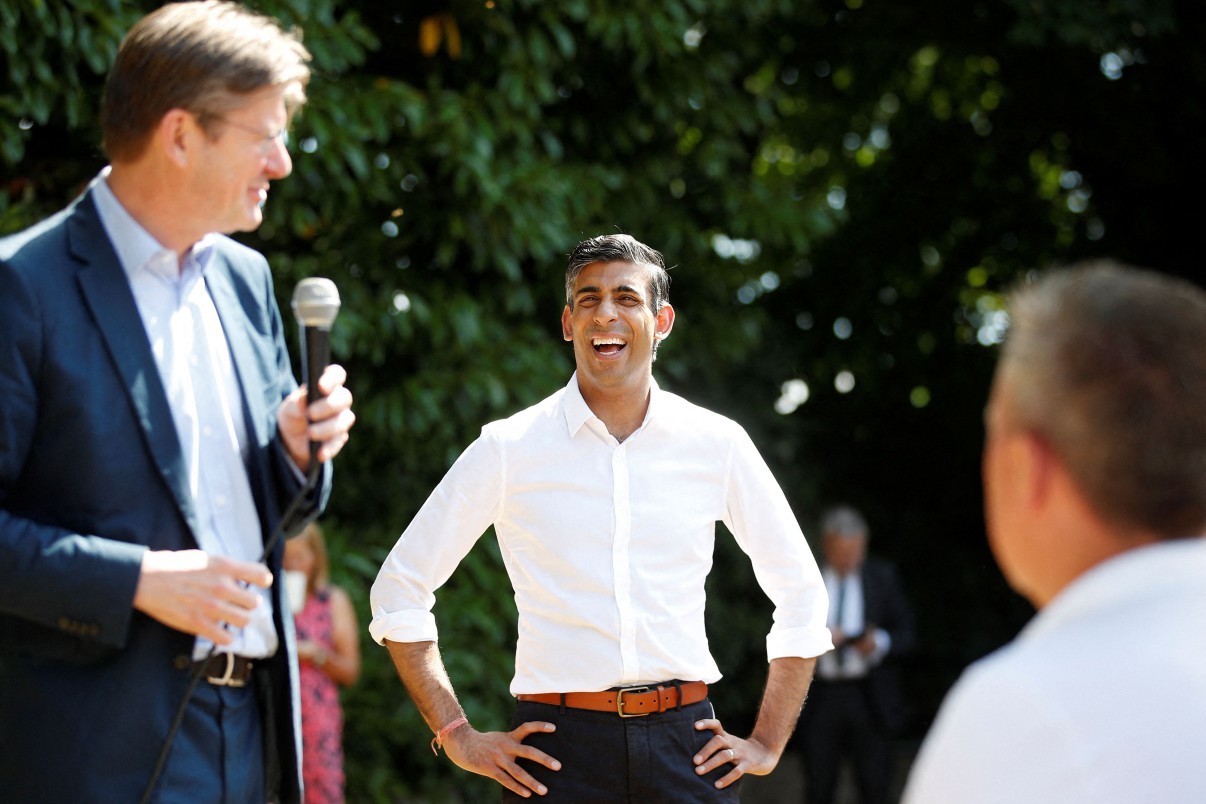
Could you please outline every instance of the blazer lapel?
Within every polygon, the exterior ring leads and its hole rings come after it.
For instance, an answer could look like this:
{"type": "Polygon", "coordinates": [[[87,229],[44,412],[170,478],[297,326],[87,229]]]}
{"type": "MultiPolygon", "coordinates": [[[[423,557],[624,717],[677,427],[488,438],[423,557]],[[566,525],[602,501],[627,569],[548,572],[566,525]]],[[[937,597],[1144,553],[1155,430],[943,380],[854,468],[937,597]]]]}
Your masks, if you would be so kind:
{"type": "MultiPolygon", "coordinates": [[[[247,322],[247,309],[253,302],[241,302],[233,274],[234,269],[227,254],[220,247],[206,273],[206,284],[225,333],[243,399],[244,423],[252,448],[247,451],[247,466],[248,476],[261,518],[263,536],[266,541],[274,526],[267,516],[272,496],[270,473],[266,460],[266,445],[271,444],[275,434],[276,408],[265,405],[265,397],[256,381],[265,374],[263,358],[254,346],[247,322]]],[[[283,546],[279,542],[275,549],[278,554],[283,546]]],[[[282,605],[279,597],[275,605],[282,605]]]]}
{"type": "Polygon", "coordinates": [[[145,444],[192,532],[196,534],[199,530],[194,506],[188,484],[186,465],[164,389],[127,277],[105,232],[89,193],[79,201],[68,223],[68,243],[74,257],[84,265],[77,275],[82,294],[97,324],[109,354],[121,378],[144,436],[145,444]]]}
{"type": "Polygon", "coordinates": [[[206,284],[224,330],[242,393],[245,417],[252,430],[250,434],[258,445],[266,443],[271,439],[267,430],[270,417],[261,400],[263,395],[249,391],[247,380],[260,375],[257,357],[247,333],[247,327],[240,325],[246,315],[235,290],[226,255],[219,249],[206,275],[206,284]]]}

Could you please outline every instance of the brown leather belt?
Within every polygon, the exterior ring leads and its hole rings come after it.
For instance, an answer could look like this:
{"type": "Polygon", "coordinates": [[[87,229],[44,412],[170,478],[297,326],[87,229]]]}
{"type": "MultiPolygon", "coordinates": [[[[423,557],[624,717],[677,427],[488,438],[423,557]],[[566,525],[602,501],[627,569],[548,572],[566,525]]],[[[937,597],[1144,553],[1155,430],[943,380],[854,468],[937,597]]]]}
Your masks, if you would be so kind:
{"type": "Polygon", "coordinates": [[[707,686],[704,682],[695,681],[678,683],[666,682],[656,685],[638,686],[595,692],[518,694],[518,700],[594,711],[613,712],[622,717],[637,717],[663,712],[704,700],[707,696],[707,686]]]}
{"type": "Polygon", "coordinates": [[[244,687],[251,678],[254,660],[244,657],[224,652],[214,654],[207,659],[194,661],[194,667],[201,665],[197,670],[204,675],[206,681],[215,686],[244,687]]]}

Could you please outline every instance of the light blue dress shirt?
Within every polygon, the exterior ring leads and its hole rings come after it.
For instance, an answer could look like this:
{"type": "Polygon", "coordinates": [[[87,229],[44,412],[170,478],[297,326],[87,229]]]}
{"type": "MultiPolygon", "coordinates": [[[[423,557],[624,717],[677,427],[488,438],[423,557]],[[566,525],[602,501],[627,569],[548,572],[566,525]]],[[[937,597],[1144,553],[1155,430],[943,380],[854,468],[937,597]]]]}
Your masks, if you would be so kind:
{"type": "MultiPolygon", "coordinates": [[[[195,243],[180,264],[177,253],[164,247],[129,214],[103,180],[95,184],[94,197],[102,223],[127,275],[164,386],[187,467],[190,488],[199,521],[198,546],[207,553],[253,562],[262,559],[263,535],[246,468],[247,437],[242,393],[224,330],[204,279],[215,254],[211,234],[195,243]]],[[[249,587],[261,597],[248,625],[237,631],[234,642],[222,650],[253,658],[273,655],[279,644],[273,621],[271,596],[256,587],[249,587]]],[[[193,655],[204,658],[213,643],[199,637],[193,655]]]]}

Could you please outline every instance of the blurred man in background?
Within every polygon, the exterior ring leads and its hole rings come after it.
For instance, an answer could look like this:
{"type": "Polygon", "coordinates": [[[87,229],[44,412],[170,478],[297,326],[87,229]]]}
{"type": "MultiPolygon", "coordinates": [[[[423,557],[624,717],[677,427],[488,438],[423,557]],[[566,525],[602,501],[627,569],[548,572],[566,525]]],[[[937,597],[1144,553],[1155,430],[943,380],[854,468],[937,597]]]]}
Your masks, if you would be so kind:
{"type": "Polygon", "coordinates": [[[904,703],[896,658],[912,650],[916,640],[913,612],[894,566],[867,555],[869,527],[859,511],[849,506],[837,506],[823,513],[820,524],[823,557],[822,572],[830,599],[829,624],[835,649],[821,656],[800,727],[807,778],[808,804],[832,804],[836,799],[840,768],[847,759],[853,763],[861,804],[883,804],[887,801],[892,778],[891,738],[904,726],[904,703]]]}
{"type": "Polygon", "coordinates": [[[1206,538],[1206,294],[1187,282],[1109,263],[1052,272],[1010,298],[1011,325],[988,403],[983,467],[989,540],[998,563],[1011,586],[1040,610],[1015,641],[968,669],[944,704],[913,769],[904,797],[909,804],[981,804],[985,802],[1091,802],[1095,804],[1206,802],[1206,538]]]}

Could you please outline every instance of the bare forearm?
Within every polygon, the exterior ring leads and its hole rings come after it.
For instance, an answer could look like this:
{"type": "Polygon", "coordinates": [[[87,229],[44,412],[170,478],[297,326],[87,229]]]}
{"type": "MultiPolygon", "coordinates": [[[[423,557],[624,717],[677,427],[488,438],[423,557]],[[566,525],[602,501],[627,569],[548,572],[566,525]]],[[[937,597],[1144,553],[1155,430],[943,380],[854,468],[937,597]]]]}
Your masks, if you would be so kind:
{"type": "Polygon", "coordinates": [[[444,667],[437,643],[432,641],[408,643],[403,643],[386,640],[385,645],[389,651],[399,676],[415,704],[433,732],[464,715],[444,667]]]}
{"type": "Polygon", "coordinates": [[[354,608],[349,598],[342,588],[332,586],[331,593],[332,637],[333,649],[328,658],[328,667],[324,668],[328,676],[338,684],[348,686],[355,684],[359,677],[361,668],[361,657],[359,639],[359,629],[354,608]]]}
{"type": "Polygon", "coordinates": [[[770,662],[766,687],[752,734],[749,739],[763,745],[777,757],[781,755],[795,727],[812,679],[816,662],[815,658],[784,657],[775,659],[770,662]]]}
{"type": "Polygon", "coordinates": [[[745,774],[766,775],[775,769],[794,729],[811,682],[816,660],[792,657],[773,659],[770,664],[765,690],[753,731],[748,739],[743,740],[727,732],[717,718],[706,718],[695,723],[696,730],[711,730],[716,734],[694,757],[697,773],[708,773],[722,766],[731,766],[730,771],[715,783],[718,788],[728,787],[745,774]]]}
{"type": "MultiPolygon", "coordinates": [[[[492,778],[515,794],[525,797],[547,794],[547,789],[516,762],[520,758],[538,762],[553,770],[559,770],[560,764],[542,751],[522,743],[527,736],[536,732],[553,732],[556,726],[545,722],[528,722],[509,732],[478,732],[469,725],[464,725],[448,734],[443,744],[448,757],[458,766],[475,773],[492,778]]],[[[464,716],[447,675],[437,644],[433,642],[398,643],[386,640],[386,644],[400,677],[428,725],[437,733],[446,726],[464,716]]]]}
{"type": "Polygon", "coordinates": [[[313,663],[326,675],[339,686],[351,686],[358,680],[360,669],[359,656],[346,656],[336,650],[325,654],[321,663],[315,659],[313,663]]]}

